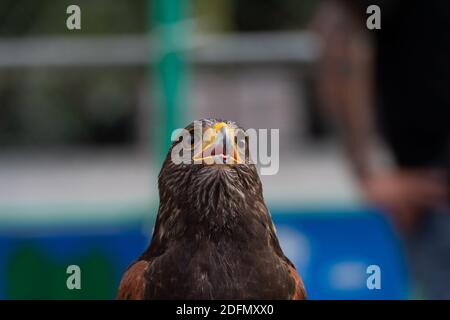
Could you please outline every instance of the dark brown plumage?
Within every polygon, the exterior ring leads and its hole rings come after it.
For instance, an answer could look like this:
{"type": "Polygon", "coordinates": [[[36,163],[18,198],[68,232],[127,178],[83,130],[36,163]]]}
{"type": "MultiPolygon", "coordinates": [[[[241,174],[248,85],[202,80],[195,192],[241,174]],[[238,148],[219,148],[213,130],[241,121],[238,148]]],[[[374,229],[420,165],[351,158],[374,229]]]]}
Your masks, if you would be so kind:
{"type": "MultiPolygon", "coordinates": [[[[302,281],[293,264],[284,255],[280,247],[270,215],[264,202],[261,183],[254,164],[249,163],[247,143],[245,158],[240,163],[230,164],[176,164],[171,161],[171,150],[182,141],[177,141],[172,144],[159,175],[159,183],[160,205],[151,243],[148,249],[129,268],[123,277],[117,295],[117,299],[306,299],[306,294],[302,281]]],[[[203,128],[219,128],[223,121],[207,119],[202,121],[203,128]]],[[[232,130],[239,128],[234,122],[225,121],[226,127],[232,130]]],[[[193,130],[193,123],[185,129],[193,130]]]]}

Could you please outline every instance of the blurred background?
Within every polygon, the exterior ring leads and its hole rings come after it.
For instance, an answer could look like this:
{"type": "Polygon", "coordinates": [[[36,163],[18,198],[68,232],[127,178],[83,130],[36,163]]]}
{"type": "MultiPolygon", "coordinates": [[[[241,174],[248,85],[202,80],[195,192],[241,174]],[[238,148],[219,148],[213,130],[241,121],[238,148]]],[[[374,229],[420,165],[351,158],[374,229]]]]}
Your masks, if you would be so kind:
{"type": "MultiPolygon", "coordinates": [[[[339,119],[339,103],[346,106],[355,100],[364,105],[374,101],[372,91],[374,43],[365,25],[367,16],[361,16],[361,25],[351,23],[348,1],[288,0],[192,0],[78,1],[20,0],[0,0],[0,299],[113,299],[121,276],[128,266],[147,246],[158,206],[157,175],[169,144],[172,130],[186,125],[196,119],[210,117],[234,120],[246,128],[275,128],[280,130],[280,167],[277,175],[261,176],[266,202],[271,211],[286,255],[293,260],[302,276],[311,299],[400,299],[429,297],[411,274],[405,251],[405,240],[385,208],[369,200],[345,143],[346,134],[339,119]],[[66,268],[74,263],[82,269],[82,290],[68,290],[66,268]],[[81,9],[81,30],[68,30],[66,7],[76,3],[81,9]],[[382,288],[370,291],[366,285],[368,265],[380,265],[382,288]],[[336,75],[348,74],[353,66],[357,71],[346,88],[336,75]]],[[[374,158],[379,166],[393,162],[388,149],[377,141],[374,158]]],[[[362,145],[368,144],[361,133],[362,145]]]]}

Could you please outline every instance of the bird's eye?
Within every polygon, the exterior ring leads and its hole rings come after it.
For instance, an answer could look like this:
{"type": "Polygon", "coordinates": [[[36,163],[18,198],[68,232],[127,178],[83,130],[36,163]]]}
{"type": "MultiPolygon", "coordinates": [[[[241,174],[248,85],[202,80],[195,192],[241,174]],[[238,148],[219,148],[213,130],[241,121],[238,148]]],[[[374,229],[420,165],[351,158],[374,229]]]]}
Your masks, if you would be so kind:
{"type": "Polygon", "coordinates": [[[237,138],[239,137],[235,136],[234,139],[235,145],[240,149],[241,149],[245,148],[245,144],[246,142],[244,137],[237,138]]]}

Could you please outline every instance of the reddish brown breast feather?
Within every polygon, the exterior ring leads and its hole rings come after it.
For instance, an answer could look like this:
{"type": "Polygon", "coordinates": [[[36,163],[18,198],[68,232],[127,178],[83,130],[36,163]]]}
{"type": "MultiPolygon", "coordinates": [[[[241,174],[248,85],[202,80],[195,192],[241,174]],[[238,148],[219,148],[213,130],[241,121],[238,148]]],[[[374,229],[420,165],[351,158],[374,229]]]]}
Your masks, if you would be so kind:
{"type": "Polygon", "coordinates": [[[145,284],[144,275],[148,267],[149,263],[143,260],[141,260],[131,265],[131,266],[124,275],[120,283],[117,295],[117,299],[124,300],[142,300],[144,295],[145,284]]]}
{"type": "MultiPolygon", "coordinates": [[[[124,275],[120,283],[117,295],[117,299],[124,300],[140,300],[144,299],[145,281],[144,276],[149,264],[146,260],[142,260],[133,264],[127,271],[124,275]]],[[[293,266],[289,266],[289,270],[290,276],[294,279],[295,285],[295,289],[294,293],[291,298],[291,300],[305,300],[307,296],[305,288],[300,276],[297,272],[293,266]]]]}
{"type": "Polygon", "coordinates": [[[292,300],[305,300],[306,298],[306,291],[303,282],[294,267],[290,266],[289,267],[289,271],[292,278],[294,279],[295,283],[295,289],[294,294],[291,299],[292,300]]]}

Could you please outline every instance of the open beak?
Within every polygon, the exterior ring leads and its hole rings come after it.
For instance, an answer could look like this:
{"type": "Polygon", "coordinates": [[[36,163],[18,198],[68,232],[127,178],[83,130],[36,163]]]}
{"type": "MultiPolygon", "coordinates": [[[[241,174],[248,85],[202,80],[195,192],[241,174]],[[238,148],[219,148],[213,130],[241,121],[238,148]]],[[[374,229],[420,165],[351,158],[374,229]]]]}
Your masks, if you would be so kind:
{"type": "Polygon", "coordinates": [[[226,123],[220,122],[211,127],[206,129],[203,134],[202,146],[201,146],[200,150],[196,150],[192,160],[197,161],[201,161],[207,164],[238,164],[243,163],[242,158],[243,151],[239,150],[235,142],[235,133],[234,129],[229,127],[226,123]]]}

